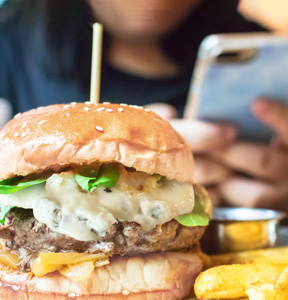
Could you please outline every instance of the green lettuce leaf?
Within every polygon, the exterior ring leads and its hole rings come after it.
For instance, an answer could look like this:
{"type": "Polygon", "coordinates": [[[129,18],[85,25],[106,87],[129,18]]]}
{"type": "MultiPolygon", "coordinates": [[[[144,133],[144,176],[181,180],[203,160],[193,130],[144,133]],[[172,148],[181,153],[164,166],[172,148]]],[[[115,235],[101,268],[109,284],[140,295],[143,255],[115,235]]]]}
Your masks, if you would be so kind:
{"type": "Polygon", "coordinates": [[[3,226],[5,222],[5,219],[8,213],[11,209],[15,207],[16,206],[13,206],[5,207],[0,204],[0,206],[1,212],[0,217],[3,217],[0,220],[0,222],[3,226]]]}
{"type": "MultiPolygon", "coordinates": [[[[10,194],[18,191],[24,188],[39,184],[40,184],[46,181],[46,179],[42,179],[32,180],[28,181],[22,178],[16,177],[12,178],[11,178],[0,181],[0,194],[10,194]]],[[[5,222],[5,219],[10,210],[16,206],[11,206],[5,207],[0,204],[1,213],[0,216],[0,222],[3,226],[5,222]]]]}
{"type": "Polygon", "coordinates": [[[93,173],[88,171],[85,172],[85,174],[75,174],[75,179],[79,186],[84,190],[91,192],[95,189],[102,185],[109,188],[113,187],[116,185],[119,178],[120,174],[119,166],[116,164],[103,164],[99,169],[99,170],[93,173]]]}
{"type": "Polygon", "coordinates": [[[160,181],[162,178],[162,176],[156,173],[155,174],[151,175],[155,177],[157,181],[160,181]]]}
{"type": "Polygon", "coordinates": [[[196,194],[195,196],[195,204],[193,209],[192,212],[187,214],[181,215],[175,218],[175,220],[181,224],[181,225],[189,227],[196,226],[207,226],[209,223],[209,217],[205,212],[203,207],[201,204],[199,197],[196,194]]]}
{"type": "Polygon", "coordinates": [[[22,189],[28,187],[42,183],[46,181],[46,179],[39,179],[27,181],[25,181],[25,179],[14,178],[10,178],[5,180],[0,181],[0,194],[10,194],[22,189]]]}

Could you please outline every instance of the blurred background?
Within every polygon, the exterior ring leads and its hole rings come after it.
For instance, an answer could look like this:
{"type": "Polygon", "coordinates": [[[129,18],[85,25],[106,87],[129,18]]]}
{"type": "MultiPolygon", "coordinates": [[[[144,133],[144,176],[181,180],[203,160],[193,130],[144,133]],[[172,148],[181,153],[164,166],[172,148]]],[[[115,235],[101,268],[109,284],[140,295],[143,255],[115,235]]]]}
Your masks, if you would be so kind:
{"type": "MultiPolygon", "coordinates": [[[[288,30],[288,3],[284,0],[181,0],[67,0],[1,0],[0,12],[0,128],[15,114],[41,106],[60,103],[88,101],[90,89],[92,34],[92,23],[101,22],[104,28],[100,101],[119,102],[146,106],[170,121],[174,128],[180,132],[190,146],[195,158],[195,181],[205,186],[210,192],[214,205],[275,208],[288,211],[288,188],[287,184],[288,172],[288,110],[284,100],[260,94],[255,97],[248,108],[250,114],[270,129],[272,138],[264,143],[239,137],[238,129],[233,122],[209,121],[189,116],[187,103],[191,82],[198,59],[197,53],[202,40],[212,34],[268,33],[285,36],[288,30]]],[[[225,99],[226,103],[233,106],[231,99],[225,99]]],[[[280,73],[280,77],[286,78],[287,74],[280,73]]],[[[248,82],[253,84],[253,78],[248,82]]]]}

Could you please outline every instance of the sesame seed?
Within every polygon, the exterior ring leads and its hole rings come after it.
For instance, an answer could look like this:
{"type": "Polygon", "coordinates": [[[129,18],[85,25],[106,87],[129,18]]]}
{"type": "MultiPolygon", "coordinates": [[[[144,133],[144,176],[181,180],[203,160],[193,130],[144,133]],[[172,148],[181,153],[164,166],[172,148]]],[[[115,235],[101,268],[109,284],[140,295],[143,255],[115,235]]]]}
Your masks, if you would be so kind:
{"type": "Polygon", "coordinates": [[[145,109],[146,112],[150,112],[150,110],[149,109],[145,109]]]}
{"type": "Polygon", "coordinates": [[[137,109],[141,110],[139,109],[143,109],[143,107],[142,106],[134,105],[129,105],[129,107],[137,109]]]}
{"type": "Polygon", "coordinates": [[[41,125],[45,123],[47,121],[43,120],[41,121],[39,121],[38,124],[41,125]]]}
{"type": "Polygon", "coordinates": [[[19,118],[17,117],[21,116],[21,113],[19,113],[15,115],[14,118],[19,118]]]}
{"type": "Polygon", "coordinates": [[[68,108],[72,105],[69,104],[67,104],[62,107],[67,108],[68,108]]]}
{"type": "Polygon", "coordinates": [[[12,288],[13,290],[18,291],[19,289],[19,287],[15,285],[13,285],[12,288]]]}
{"type": "Polygon", "coordinates": [[[43,106],[40,106],[36,109],[43,109],[44,107],[43,106]]]}
{"type": "Polygon", "coordinates": [[[101,131],[99,132],[104,132],[104,129],[100,126],[96,126],[96,130],[101,131]]]}
{"type": "Polygon", "coordinates": [[[3,285],[1,281],[0,283],[0,287],[3,285]]]}
{"type": "Polygon", "coordinates": [[[103,107],[101,107],[96,110],[101,111],[105,110],[105,108],[103,107]]]}
{"type": "Polygon", "coordinates": [[[128,106],[128,104],[122,103],[119,104],[122,106],[128,106]]]}
{"type": "Polygon", "coordinates": [[[121,108],[118,108],[119,113],[120,112],[123,112],[124,111],[123,108],[119,107],[121,108]]]}
{"type": "Polygon", "coordinates": [[[71,102],[71,105],[74,106],[78,103],[75,102],[71,102]]]}
{"type": "Polygon", "coordinates": [[[69,293],[68,296],[70,298],[75,298],[76,296],[76,294],[74,293],[69,293]]]}
{"type": "Polygon", "coordinates": [[[125,295],[129,295],[131,293],[127,290],[123,290],[122,294],[125,295]]]}
{"type": "Polygon", "coordinates": [[[22,126],[20,127],[23,129],[27,126],[27,122],[24,122],[22,126]]]}
{"type": "Polygon", "coordinates": [[[104,111],[109,112],[113,112],[115,110],[108,108],[104,111]]]}
{"type": "Polygon", "coordinates": [[[14,135],[14,137],[17,137],[21,134],[19,132],[15,132],[14,135]]]}
{"type": "Polygon", "coordinates": [[[86,111],[89,111],[90,109],[88,107],[84,107],[85,112],[86,111]]]}
{"type": "Polygon", "coordinates": [[[110,102],[103,102],[104,105],[111,104],[110,102]]]}
{"type": "Polygon", "coordinates": [[[22,134],[21,132],[21,137],[26,137],[27,135],[27,133],[23,132],[22,134]]]}
{"type": "Polygon", "coordinates": [[[69,113],[65,113],[65,114],[68,118],[70,115],[69,113]]]}
{"type": "Polygon", "coordinates": [[[93,103],[89,101],[86,101],[85,104],[88,105],[92,105],[93,103]]]}

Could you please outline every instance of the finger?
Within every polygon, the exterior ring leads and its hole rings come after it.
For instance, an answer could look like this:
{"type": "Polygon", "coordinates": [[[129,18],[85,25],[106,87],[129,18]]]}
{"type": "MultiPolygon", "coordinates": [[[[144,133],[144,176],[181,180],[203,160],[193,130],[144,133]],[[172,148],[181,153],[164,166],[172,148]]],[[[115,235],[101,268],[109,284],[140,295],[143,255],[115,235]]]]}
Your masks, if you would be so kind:
{"type": "Polygon", "coordinates": [[[197,157],[196,155],[194,165],[194,181],[197,183],[204,185],[213,185],[223,181],[223,180],[228,178],[232,173],[232,171],[228,168],[218,163],[208,159],[204,157],[197,157]]]}
{"type": "Polygon", "coordinates": [[[233,127],[226,125],[221,125],[194,120],[184,119],[176,119],[171,121],[172,126],[182,135],[191,148],[194,153],[205,152],[222,148],[232,144],[236,138],[236,131],[233,127]]]}
{"type": "Polygon", "coordinates": [[[151,110],[153,111],[163,118],[168,120],[177,118],[177,111],[175,107],[169,104],[158,102],[160,103],[152,103],[148,105],[145,106],[146,108],[151,110]]]}
{"type": "Polygon", "coordinates": [[[253,103],[252,110],[256,117],[267,124],[279,134],[285,140],[288,146],[288,106],[283,103],[274,101],[267,99],[262,98],[257,100],[253,103]]]}
{"type": "Polygon", "coordinates": [[[234,177],[228,179],[219,186],[220,191],[222,196],[227,203],[233,206],[242,207],[262,208],[266,208],[284,210],[288,210],[288,186],[285,184],[276,185],[252,179],[248,179],[243,177],[234,177]]]}
{"type": "Polygon", "coordinates": [[[240,0],[238,6],[238,10],[246,19],[254,22],[267,29],[272,31],[283,32],[287,32],[287,20],[288,16],[286,6],[283,6],[286,1],[280,0],[269,1],[255,0],[240,0]]]}
{"type": "Polygon", "coordinates": [[[250,143],[244,142],[239,142],[224,150],[213,153],[213,158],[219,160],[226,165],[237,171],[241,171],[250,175],[257,176],[265,179],[274,180],[286,180],[288,177],[288,155],[283,151],[274,149],[264,145],[250,143]]]}

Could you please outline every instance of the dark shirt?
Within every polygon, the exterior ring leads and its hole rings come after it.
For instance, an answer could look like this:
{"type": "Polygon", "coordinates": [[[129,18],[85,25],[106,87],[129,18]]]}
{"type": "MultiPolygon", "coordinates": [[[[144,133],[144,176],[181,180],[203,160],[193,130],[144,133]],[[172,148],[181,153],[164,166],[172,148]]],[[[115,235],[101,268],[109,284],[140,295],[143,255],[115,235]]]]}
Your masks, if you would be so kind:
{"type": "MultiPolygon", "coordinates": [[[[14,15],[0,20],[0,96],[10,101],[13,107],[14,113],[21,112],[41,106],[58,103],[89,101],[89,88],[84,88],[76,77],[70,76],[59,76],[59,72],[54,74],[45,70],[45,61],[48,61],[46,47],[47,33],[45,29],[45,0],[28,0],[34,5],[26,5],[14,15]]],[[[156,102],[164,102],[172,104],[177,108],[180,116],[183,112],[191,78],[192,68],[175,78],[163,79],[150,79],[132,75],[113,68],[104,62],[102,66],[101,90],[100,101],[119,102],[141,105],[156,102]]],[[[202,39],[209,34],[216,33],[258,31],[262,29],[258,26],[243,19],[236,11],[237,1],[233,0],[205,0],[193,13],[193,22],[189,24],[191,56],[195,62],[198,46],[202,39]]],[[[65,63],[72,63],[73,58],[69,56],[69,44],[65,63]]]]}

